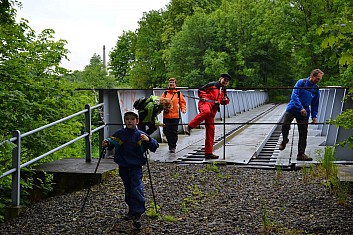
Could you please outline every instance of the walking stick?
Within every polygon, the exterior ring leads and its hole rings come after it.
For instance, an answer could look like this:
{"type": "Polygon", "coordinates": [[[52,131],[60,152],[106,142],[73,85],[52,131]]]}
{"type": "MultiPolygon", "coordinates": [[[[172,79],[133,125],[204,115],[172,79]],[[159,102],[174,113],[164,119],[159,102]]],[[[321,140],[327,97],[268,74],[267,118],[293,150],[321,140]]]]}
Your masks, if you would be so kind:
{"type": "MultiPolygon", "coordinates": [[[[101,160],[106,153],[106,148],[108,147],[103,147],[101,153],[97,164],[94,172],[94,176],[96,173],[101,160]]],[[[84,209],[86,202],[92,186],[93,185],[92,181],[91,181],[86,195],[84,199],[83,206],[82,204],[81,210],[80,212],[82,213],[84,209]]]]}
{"type": "Polygon", "coordinates": [[[225,112],[226,108],[226,105],[222,106],[224,107],[223,118],[223,132],[224,136],[223,151],[223,160],[225,160],[226,143],[226,134],[225,136],[226,131],[225,128],[226,130],[225,125],[226,125],[225,122],[226,110],[225,112]]]}
{"type": "Polygon", "coordinates": [[[152,181],[152,179],[150,171],[149,162],[147,154],[148,153],[148,149],[146,147],[145,153],[144,151],[147,162],[147,166],[149,177],[151,188],[153,199],[156,213],[157,215],[157,207],[155,195],[153,186],[152,181]]]}
{"type": "MultiPolygon", "coordinates": [[[[224,102],[223,108],[224,106],[223,119],[223,139],[224,137],[223,142],[223,160],[225,160],[225,155],[226,141],[226,137],[225,133],[226,134],[225,126],[226,122],[225,124],[226,109],[226,105],[224,102]]],[[[224,94],[223,98],[226,97],[226,89],[227,88],[223,87],[224,94]]],[[[221,93],[222,87],[220,87],[219,95],[221,93]]]]}

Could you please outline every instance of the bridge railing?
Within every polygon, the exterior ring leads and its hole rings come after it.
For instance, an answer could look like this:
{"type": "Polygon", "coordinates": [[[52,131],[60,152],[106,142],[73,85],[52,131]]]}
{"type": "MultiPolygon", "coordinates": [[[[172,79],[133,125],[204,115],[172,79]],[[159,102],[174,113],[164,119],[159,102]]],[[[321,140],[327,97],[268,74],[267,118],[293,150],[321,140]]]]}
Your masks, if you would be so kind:
{"type": "Polygon", "coordinates": [[[98,108],[102,107],[103,103],[94,106],[86,105],[84,110],[83,110],[54,122],[25,133],[23,134],[18,130],[14,131],[13,137],[8,140],[16,145],[12,152],[12,168],[1,175],[0,179],[7,176],[11,174],[12,176],[12,206],[17,208],[20,204],[20,183],[21,169],[28,166],[65,147],[79,140],[84,138],[85,142],[86,162],[90,162],[92,159],[92,150],[91,135],[96,132],[104,128],[105,124],[101,125],[96,128],[92,130],[91,119],[91,111],[98,108]],[[80,136],[57,147],[29,161],[25,162],[21,164],[21,140],[25,137],[29,136],[38,132],[54,126],[58,124],[83,114],[85,115],[85,133],[80,136]]]}
{"type": "Polygon", "coordinates": [[[343,147],[335,145],[343,141],[348,139],[349,136],[353,135],[353,129],[346,129],[327,123],[331,120],[335,120],[337,116],[348,109],[353,109],[353,101],[350,99],[344,99],[347,94],[347,89],[338,87],[326,88],[320,89],[320,98],[318,118],[318,123],[325,123],[317,125],[317,128],[320,132],[319,136],[326,136],[324,143],[321,145],[331,146],[335,146],[335,154],[336,160],[341,161],[353,161],[353,150],[348,147],[348,145],[343,147]]]}
{"type": "MultiPolygon", "coordinates": [[[[139,97],[148,97],[151,95],[161,96],[166,89],[156,88],[154,89],[145,90],[115,89],[100,89],[99,92],[100,102],[104,102],[104,121],[108,124],[104,129],[104,137],[112,135],[115,131],[123,126],[123,114],[128,110],[133,108],[133,104],[139,97]]],[[[216,113],[216,119],[222,119],[222,115],[224,114],[224,107],[226,110],[226,116],[231,117],[250,110],[267,103],[269,99],[267,92],[263,90],[244,90],[227,89],[227,94],[231,101],[229,105],[226,106],[220,105],[221,111],[216,113]]],[[[198,104],[199,100],[189,97],[198,97],[198,89],[179,88],[185,97],[187,108],[186,113],[181,115],[180,123],[185,125],[179,125],[179,132],[183,133],[186,124],[194,117],[198,114],[198,104]]],[[[159,127],[151,136],[155,138],[160,142],[163,142],[163,138],[162,127],[159,127]]],[[[160,122],[164,121],[162,112],[157,117],[160,122]]]]}

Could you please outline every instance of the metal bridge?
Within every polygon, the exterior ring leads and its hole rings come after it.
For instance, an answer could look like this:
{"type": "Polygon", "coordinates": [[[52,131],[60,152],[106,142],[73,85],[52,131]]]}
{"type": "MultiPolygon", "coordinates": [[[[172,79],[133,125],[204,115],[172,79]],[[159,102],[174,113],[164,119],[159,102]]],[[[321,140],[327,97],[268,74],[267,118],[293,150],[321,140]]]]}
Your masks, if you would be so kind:
{"type": "MultiPolygon", "coordinates": [[[[214,146],[216,154],[221,157],[216,161],[231,164],[237,164],[247,167],[273,168],[278,167],[291,169],[296,166],[309,163],[296,161],[298,136],[295,123],[291,124],[291,139],[284,151],[279,151],[278,147],[282,139],[280,124],[287,104],[268,104],[268,97],[267,92],[260,90],[248,90],[244,91],[228,89],[227,93],[231,100],[230,105],[222,106],[216,117],[216,130],[214,146]]],[[[318,116],[318,124],[309,124],[307,154],[314,159],[311,163],[318,163],[323,157],[325,146],[331,146],[336,148],[336,160],[340,162],[353,161],[353,151],[346,146],[340,147],[334,145],[348,138],[353,132],[352,130],[346,130],[327,123],[345,110],[353,107],[351,99],[343,102],[347,89],[336,87],[320,89],[320,104],[318,116]]],[[[187,98],[187,113],[181,117],[179,128],[179,139],[176,153],[169,153],[166,141],[160,127],[153,135],[161,144],[156,153],[151,153],[151,159],[157,161],[179,163],[206,163],[213,160],[205,160],[203,151],[205,135],[202,124],[199,129],[193,129],[191,136],[183,135],[185,126],[197,113],[198,100],[187,98]]],[[[123,113],[132,107],[133,102],[139,97],[153,95],[161,96],[164,90],[160,89],[153,90],[100,90],[100,98],[105,104],[104,119],[108,125],[104,129],[103,139],[112,134],[121,126],[123,113]]],[[[197,89],[181,89],[183,94],[190,96],[197,96],[197,89]]],[[[162,113],[158,117],[162,122],[162,113]]]]}
{"type": "MultiPolygon", "coordinates": [[[[345,100],[347,90],[338,87],[320,89],[321,93],[318,124],[313,124],[309,126],[307,154],[314,159],[310,162],[296,162],[298,135],[295,123],[292,124],[292,129],[289,143],[284,151],[279,151],[278,147],[281,140],[280,125],[287,104],[274,104],[268,103],[268,95],[266,91],[260,90],[239,90],[227,89],[231,101],[229,105],[222,107],[216,118],[216,129],[214,147],[214,153],[221,157],[216,160],[205,160],[203,151],[205,134],[202,124],[199,129],[192,129],[191,137],[184,135],[184,128],[187,124],[198,112],[197,105],[199,100],[187,98],[187,113],[182,116],[179,128],[179,139],[176,153],[170,153],[163,136],[161,126],[152,136],[160,142],[160,148],[154,153],[150,153],[151,160],[169,163],[186,164],[200,164],[215,161],[226,164],[236,164],[243,167],[251,167],[271,169],[279,167],[286,169],[293,169],[302,165],[318,163],[323,157],[325,146],[331,146],[335,148],[335,158],[338,163],[353,163],[353,150],[346,147],[335,146],[353,134],[353,130],[348,130],[329,124],[327,120],[333,120],[342,112],[353,107],[352,99],[345,100]]],[[[92,134],[99,133],[100,142],[123,126],[123,113],[131,108],[135,100],[143,96],[157,95],[161,96],[165,89],[138,90],[122,89],[99,89],[99,98],[96,106],[86,105],[84,110],[57,121],[23,134],[19,130],[15,131],[13,137],[8,140],[16,145],[12,152],[12,168],[1,174],[0,178],[12,175],[12,205],[10,209],[12,214],[18,214],[20,206],[20,177],[21,169],[39,161],[49,155],[81,139],[85,139],[85,149],[86,153],[85,160],[81,158],[71,159],[63,159],[55,162],[43,164],[38,167],[39,171],[44,170],[52,174],[67,174],[71,184],[74,178],[87,179],[87,174],[93,173],[97,163],[96,159],[92,159],[92,134]],[[85,116],[85,133],[78,137],[39,156],[35,156],[27,162],[21,162],[21,139],[82,114],[85,116]],[[98,109],[104,121],[92,131],[91,112],[98,109]],[[72,177],[72,174],[81,175],[78,177],[72,177]]],[[[102,174],[117,167],[110,157],[106,157],[100,166],[98,174],[102,174]]],[[[184,95],[197,96],[197,89],[181,89],[184,95]]],[[[112,156],[114,152],[109,152],[107,156],[112,156]]],[[[162,114],[157,117],[162,121],[162,114]]]]}

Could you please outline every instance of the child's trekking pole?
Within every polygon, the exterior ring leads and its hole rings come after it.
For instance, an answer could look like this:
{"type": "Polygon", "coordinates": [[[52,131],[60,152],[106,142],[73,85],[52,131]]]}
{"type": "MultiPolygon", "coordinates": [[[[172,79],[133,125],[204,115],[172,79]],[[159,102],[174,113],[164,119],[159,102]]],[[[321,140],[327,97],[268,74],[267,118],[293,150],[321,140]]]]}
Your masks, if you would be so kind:
{"type": "MultiPolygon", "coordinates": [[[[97,164],[94,172],[94,176],[96,173],[101,160],[106,153],[106,148],[108,147],[103,147],[101,153],[97,164]]],[[[92,186],[93,185],[92,181],[94,180],[91,180],[87,193],[80,211],[82,213],[84,208],[89,194],[92,186]]]]}
{"type": "Polygon", "coordinates": [[[151,172],[150,174],[149,160],[147,154],[148,153],[148,149],[146,149],[144,153],[145,153],[145,155],[147,162],[147,166],[149,177],[151,188],[153,199],[156,213],[157,215],[157,206],[155,197],[153,185],[152,181],[151,172]]]}

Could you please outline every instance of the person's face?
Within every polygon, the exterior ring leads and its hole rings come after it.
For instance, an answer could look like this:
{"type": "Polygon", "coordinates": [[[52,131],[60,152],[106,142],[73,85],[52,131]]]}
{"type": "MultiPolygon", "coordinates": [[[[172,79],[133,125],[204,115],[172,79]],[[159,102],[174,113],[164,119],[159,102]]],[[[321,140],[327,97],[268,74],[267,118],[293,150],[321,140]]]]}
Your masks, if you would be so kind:
{"type": "Polygon", "coordinates": [[[126,127],[130,129],[135,129],[139,121],[139,119],[133,114],[126,114],[124,119],[126,127]]]}
{"type": "Polygon", "coordinates": [[[169,88],[176,88],[176,82],[174,81],[169,81],[169,88]]]}
{"type": "Polygon", "coordinates": [[[322,79],[322,75],[323,76],[320,72],[316,77],[312,76],[310,77],[310,81],[315,84],[319,83],[322,79]]]}
{"type": "Polygon", "coordinates": [[[230,81],[226,78],[221,77],[220,82],[222,86],[227,86],[229,82],[230,81]]]}

